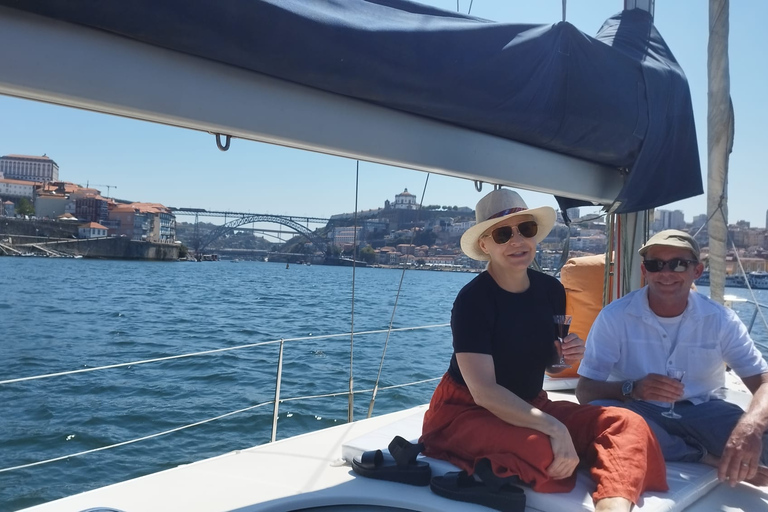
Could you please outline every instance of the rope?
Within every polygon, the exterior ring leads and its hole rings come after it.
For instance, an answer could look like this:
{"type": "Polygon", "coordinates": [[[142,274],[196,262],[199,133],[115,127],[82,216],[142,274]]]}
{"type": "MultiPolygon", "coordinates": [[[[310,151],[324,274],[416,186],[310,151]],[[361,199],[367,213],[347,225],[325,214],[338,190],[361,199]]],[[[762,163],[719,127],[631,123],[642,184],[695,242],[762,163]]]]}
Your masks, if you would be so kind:
{"type": "Polygon", "coordinates": [[[606,215],[606,230],[608,234],[604,264],[603,297],[603,308],[612,301],[611,284],[611,271],[614,237],[614,214],[606,215]]]}
{"type": "Polygon", "coordinates": [[[624,277],[622,273],[622,263],[623,259],[622,248],[623,236],[622,215],[615,215],[616,235],[616,239],[614,261],[614,282],[616,286],[616,293],[615,298],[619,300],[623,295],[621,287],[621,283],[624,277]]]}
{"type": "MultiPolygon", "coordinates": [[[[389,327],[383,348],[378,371],[368,408],[367,418],[370,418],[372,415],[381,375],[383,370],[383,366],[390,336],[390,331],[393,325],[405,273],[408,259],[406,254],[406,259],[403,266],[390,320],[389,327]]],[[[423,189],[418,211],[421,211],[429,179],[430,173],[427,173],[423,189]]],[[[415,230],[413,230],[411,236],[410,245],[412,245],[415,238],[415,230]]]]}
{"type": "MultiPolygon", "coordinates": [[[[725,215],[723,209],[723,204],[725,200],[725,193],[724,189],[719,197],[717,208],[716,207],[702,225],[698,229],[693,236],[694,238],[699,235],[701,231],[709,222],[719,210],[725,220],[725,215]]],[[[727,225],[727,219],[726,222],[727,225]]]]}
{"type": "Polygon", "coordinates": [[[561,210],[561,215],[562,213],[564,219],[568,219],[568,222],[564,222],[567,230],[560,257],[557,267],[554,272],[554,275],[561,271],[563,267],[569,259],[570,253],[570,226],[572,222],[568,217],[566,210],[561,210]]]}
{"type": "MultiPolygon", "coordinates": [[[[244,349],[273,344],[280,343],[280,339],[225,348],[150,359],[136,361],[68,371],[4,380],[0,381],[0,385],[36,380],[46,378],[62,376],[103,370],[158,362],[185,358],[244,349]]],[[[384,329],[365,331],[361,331],[353,334],[358,336],[376,334],[447,327],[449,323],[420,326],[384,329]]],[[[351,333],[339,333],[319,336],[307,336],[283,339],[282,341],[287,342],[326,339],[344,337],[348,337],[351,333]]]]}

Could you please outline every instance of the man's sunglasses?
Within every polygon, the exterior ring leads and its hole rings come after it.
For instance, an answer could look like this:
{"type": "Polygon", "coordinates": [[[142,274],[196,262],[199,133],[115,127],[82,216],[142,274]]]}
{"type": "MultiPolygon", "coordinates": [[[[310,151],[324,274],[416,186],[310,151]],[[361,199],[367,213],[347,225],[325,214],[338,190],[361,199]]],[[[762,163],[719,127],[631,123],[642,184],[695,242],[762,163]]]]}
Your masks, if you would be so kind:
{"type": "Polygon", "coordinates": [[[678,273],[684,272],[688,269],[689,265],[693,265],[698,263],[698,261],[678,258],[674,258],[667,261],[656,259],[643,260],[643,265],[648,272],[655,273],[662,271],[666,265],[670,271],[678,273]]]}
{"type": "Polygon", "coordinates": [[[501,245],[506,243],[513,237],[513,228],[516,228],[520,235],[525,238],[531,238],[535,237],[538,231],[538,224],[534,221],[526,221],[514,226],[503,226],[493,230],[490,235],[493,238],[494,242],[501,245]]]}

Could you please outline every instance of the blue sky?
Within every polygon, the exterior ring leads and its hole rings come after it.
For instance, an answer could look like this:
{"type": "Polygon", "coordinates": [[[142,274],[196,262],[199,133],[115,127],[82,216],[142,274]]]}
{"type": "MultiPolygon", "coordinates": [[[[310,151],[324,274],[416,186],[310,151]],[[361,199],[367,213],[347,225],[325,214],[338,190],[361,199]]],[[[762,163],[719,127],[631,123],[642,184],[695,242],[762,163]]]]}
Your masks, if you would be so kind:
{"type": "MultiPolygon", "coordinates": [[[[354,209],[356,161],[236,139],[228,153],[219,152],[209,134],[1,96],[0,154],[48,155],[60,165],[61,179],[83,184],[114,185],[110,195],[133,200],[212,209],[325,217],[354,209]]],[[[768,47],[768,35],[762,26],[768,17],[768,2],[733,1],[730,6],[730,58],[731,90],[736,116],[736,138],[730,162],[729,193],[729,221],[748,220],[755,227],[765,227],[768,192],[764,177],[768,159],[768,140],[765,123],[768,118],[768,67],[764,53],[768,47]]],[[[707,0],[661,0],[656,2],[656,25],[686,73],[691,87],[705,188],[707,169],[707,70],[708,4],[707,0]]],[[[426,177],[425,173],[360,162],[359,209],[377,208],[406,188],[420,198],[426,177]]],[[[496,21],[531,23],[555,23],[561,20],[562,0],[474,0],[471,14],[496,21]]],[[[471,182],[431,174],[424,204],[473,206],[481,196],[471,182]]],[[[595,34],[604,20],[622,9],[623,0],[572,0],[567,2],[567,20],[589,35],[595,34]]],[[[682,209],[689,222],[694,215],[706,212],[706,194],[669,205],[665,209],[682,209]]],[[[555,205],[553,197],[521,190],[529,206],[555,205]]],[[[456,11],[456,0],[425,0],[421,2],[456,11]]],[[[466,13],[471,1],[460,0],[461,11],[466,13]]]]}

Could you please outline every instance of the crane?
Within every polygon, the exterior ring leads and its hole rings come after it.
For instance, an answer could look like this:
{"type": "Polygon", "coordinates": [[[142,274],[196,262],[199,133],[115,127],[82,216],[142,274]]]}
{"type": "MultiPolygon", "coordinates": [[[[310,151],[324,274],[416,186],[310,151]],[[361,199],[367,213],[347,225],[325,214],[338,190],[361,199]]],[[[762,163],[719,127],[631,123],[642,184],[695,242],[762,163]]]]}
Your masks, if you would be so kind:
{"type": "MultiPolygon", "coordinates": [[[[105,187],[107,188],[107,198],[111,197],[110,196],[110,192],[111,188],[117,188],[117,186],[104,184],[94,184],[94,186],[105,187]]],[[[87,188],[89,188],[89,182],[87,182],[86,187],[87,188]]]]}

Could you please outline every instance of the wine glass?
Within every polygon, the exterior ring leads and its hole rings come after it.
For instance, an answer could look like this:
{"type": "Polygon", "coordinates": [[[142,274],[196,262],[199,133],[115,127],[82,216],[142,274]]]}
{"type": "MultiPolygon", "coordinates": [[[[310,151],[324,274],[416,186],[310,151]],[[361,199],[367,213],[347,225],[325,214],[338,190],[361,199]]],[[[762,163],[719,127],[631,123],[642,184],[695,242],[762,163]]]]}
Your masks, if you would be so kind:
{"type": "Polygon", "coordinates": [[[552,368],[572,368],[572,366],[567,364],[565,361],[562,349],[563,338],[568,335],[569,329],[572,319],[572,315],[554,315],[553,319],[554,321],[555,331],[557,334],[557,340],[555,343],[556,352],[559,358],[558,362],[549,366],[552,368]]]}
{"type": "MultiPolygon", "coordinates": [[[[674,367],[667,367],[667,376],[681,382],[685,374],[684,370],[674,367]]],[[[674,412],[675,402],[672,402],[669,410],[662,413],[661,412],[662,416],[673,419],[680,419],[682,416],[674,412]]]]}

